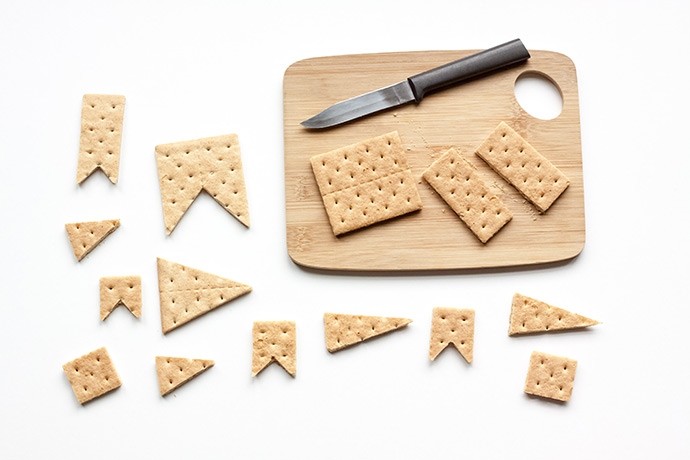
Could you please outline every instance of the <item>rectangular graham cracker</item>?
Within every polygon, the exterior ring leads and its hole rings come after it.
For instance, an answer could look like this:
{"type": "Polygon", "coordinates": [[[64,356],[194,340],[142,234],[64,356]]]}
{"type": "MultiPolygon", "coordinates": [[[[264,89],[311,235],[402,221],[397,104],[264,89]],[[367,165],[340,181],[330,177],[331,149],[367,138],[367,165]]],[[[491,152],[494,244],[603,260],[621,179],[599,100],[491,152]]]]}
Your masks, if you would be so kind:
{"type": "Polygon", "coordinates": [[[72,386],[75,395],[79,403],[83,404],[107,393],[121,386],[121,382],[108,353],[105,346],[83,356],[67,363],[63,365],[63,369],[72,386]]]}
{"type": "Polygon", "coordinates": [[[475,311],[472,309],[461,309],[453,308],[437,307],[433,309],[431,335],[429,353],[430,360],[434,360],[439,354],[443,350],[452,343],[469,364],[473,361],[474,328],[475,318],[475,311]]]}
{"type": "Polygon", "coordinates": [[[256,376],[265,368],[274,361],[278,363],[292,376],[296,377],[296,323],[293,321],[255,321],[252,334],[253,340],[252,376],[256,376]]]}
{"type": "Polygon", "coordinates": [[[455,149],[451,148],[439,158],[423,173],[423,177],[446,202],[483,244],[490,239],[506,224],[512,219],[512,214],[504,204],[481,178],[475,168],[455,149]]]}
{"type": "Polygon", "coordinates": [[[534,351],[531,356],[528,372],[525,384],[525,393],[562,401],[569,401],[572,393],[577,364],[576,360],[552,355],[541,352],[534,351]]]}
{"type": "Polygon", "coordinates": [[[399,135],[396,131],[312,157],[311,164],[334,234],[339,235],[414,211],[422,208],[421,200],[408,164],[399,135]]]}
{"type": "Polygon", "coordinates": [[[113,184],[117,183],[118,178],[119,164],[125,97],[121,95],[107,95],[85,94],[82,101],[82,109],[81,132],[76,183],[80,184],[98,168],[102,170],[113,184]]]}
{"type": "Polygon", "coordinates": [[[570,183],[569,179],[546,158],[510,127],[502,121],[488,138],[476,149],[476,154],[484,160],[491,168],[512,185],[541,212],[545,212],[564,191],[570,183]]]}

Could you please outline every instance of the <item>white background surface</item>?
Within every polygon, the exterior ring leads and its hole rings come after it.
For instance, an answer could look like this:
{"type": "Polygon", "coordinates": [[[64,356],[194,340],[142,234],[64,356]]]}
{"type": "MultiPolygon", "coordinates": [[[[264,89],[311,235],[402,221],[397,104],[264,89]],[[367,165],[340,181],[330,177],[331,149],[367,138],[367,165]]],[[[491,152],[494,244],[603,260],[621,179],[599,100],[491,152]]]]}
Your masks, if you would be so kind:
{"type": "Polygon", "coordinates": [[[239,458],[680,458],[690,456],[690,415],[688,341],[688,168],[688,6],[677,2],[341,2],[332,6],[325,2],[0,2],[0,256],[0,456],[4,458],[192,458],[216,456],[239,458]],[[559,51],[573,59],[578,69],[586,202],[587,241],[583,254],[568,263],[543,268],[385,276],[348,276],[304,271],[288,260],[285,237],[282,125],[282,73],[292,62],[313,56],[390,51],[487,48],[519,36],[529,48],[559,51]],[[154,145],[233,132],[240,136],[252,221],[248,231],[204,193],[191,207],[171,237],[165,237],[154,153],[154,145]],[[159,256],[249,284],[255,291],[165,336],[161,335],[155,258],[159,256]],[[127,95],[119,181],[115,187],[99,172],[79,187],[75,183],[82,94],[87,92],[127,95]],[[588,331],[515,338],[506,336],[511,295],[518,291],[604,322],[588,331]],[[323,343],[323,311],[411,317],[414,321],[407,329],[330,356],[323,343]],[[295,319],[298,325],[298,373],[295,380],[274,364],[256,378],[250,377],[252,320],[295,319]],[[522,391],[530,352],[536,349],[580,360],[571,402],[558,404],[528,397],[522,391]],[[124,386],[83,408],[76,401],[60,365],[101,346],[107,346],[124,386]],[[468,366],[453,349],[432,362],[427,359],[432,306],[476,308],[475,362],[468,366]],[[105,323],[99,320],[98,280],[101,276],[140,274],[143,280],[143,315],[141,320],[118,308],[105,323]],[[215,359],[216,367],[164,399],[159,396],[154,363],[155,354],[215,359]],[[75,262],[63,223],[120,217],[122,226],[81,263],[75,262]]]}

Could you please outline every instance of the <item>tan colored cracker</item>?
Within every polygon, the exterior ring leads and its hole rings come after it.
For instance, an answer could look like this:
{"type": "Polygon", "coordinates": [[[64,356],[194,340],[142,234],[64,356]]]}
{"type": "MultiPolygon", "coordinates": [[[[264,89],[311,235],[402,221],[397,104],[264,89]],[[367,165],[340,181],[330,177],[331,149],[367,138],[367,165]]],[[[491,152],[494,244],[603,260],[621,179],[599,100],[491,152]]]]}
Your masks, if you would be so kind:
{"type": "Polygon", "coordinates": [[[88,94],[83,96],[81,128],[77,175],[76,180],[79,185],[98,168],[102,170],[113,184],[117,183],[118,176],[125,97],[120,95],[104,95],[88,94]]]}
{"type": "Polygon", "coordinates": [[[158,273],[161,313],[161,321],[163,333],[167,333],[208,312],[235,299],[240,296],[251,292],[252,288],[246,285],[193,268],[158,258],[158,273]]]}
{"type": "Polygon", "coordinates": [[[339,235],[414,211],[423,207],[397,131],[364,141],[312,157],[311,164],[334,234],[339,235]]]}
{"type": "Polygon", "coordinates": [[[462,309],[437,307],[433,309],[431,335],[429,353],[430,360],[434,360],[442,350],[452,343],[469,364],[473,361],[474,326],[475,312],[473,309],[462,309]]]}
{"type": "Polygon", "coordinates": [[[501,122],[493,132],[476,150],[476,154],[482,158],[491,168],[512,185],[541,212],[545,212],[569,185],[569,179],[546,158],[517,133],[505,123],[501,122]]]}
{"type": "Polygon", "coordinates": [[[552,355],[536,351],[531,354],[530,362],[525,384],[525,393],[562,401],[569,401],[572,393],[577,364],[576,360],[552,355]]]}
{"type": "Polygon", "coordinates": [[[475,168],[455,149],[451,148],[432,164],[423,174],[424,178],[446,202],[482,243],[486,243],[490,238],[512,219],[512,214],[503,203],[481,178],[475,168]]]}
{"type": "Polygon", "coordinates": [[[76,258],[79,262],[108,236],[117,229],[121,225],[119,219],[87,222],[64,224],[76,258]]]}
{"type": "Polygon", "coordinates": [[[121,386],[121,382],[105,346],[63,365],[63,369],[72,386],[75,395],[79,403],[83,404],[93,399],[103,395],[121,386]]]}
{"type": "Polygon", "coordinates": [[[509,330],[508,335],[513,335],[581,328],[599,324],[597,321],[548,304],[544,302],[528,297],[518,293],[515,293],[512,301],[509,330]]]}
{"type": "Polygon", "coordinates": [[[255,321],[253,327],[253,345],[252,368],[252,376],[256,376],[259,373],[273,361],[278,362],[293,378],[296,374],[296,325],[294,321],[255,321]]]}
{"type": "Polygon", "coordinates": [[[236,133],[220,136],[160,145],[155,147],[166,231],[170,234],[189,207],[202,190],[206,190],[215,200],[248,228],[250,223],[247,196],[238,137],[236,133]]]}
{"type": "Polygon", "coordinates": [[[102,277],[100,280],[100,314],[101,320],[105,320],[117,306],[123,305],[137,318],[141,316],[142,312],[142,289],[140,276],[115,276],[111,277],[102,277]]]}
{"type": "Polygon", "coordinates": [[[155,356],[156,368],[158,377],[160,394],[164,396],[175,390],[215,365],[213,360],[195,359],[171,357],[155,356]]]}
{"type": "Polygon", "coordinates": [[[324,318],[326,346],[329,352],[334,352],[366,340],[401,328],[412,322],[412,319],[387,317],[354,315],[343,314],[325,313],[324,318]]]}

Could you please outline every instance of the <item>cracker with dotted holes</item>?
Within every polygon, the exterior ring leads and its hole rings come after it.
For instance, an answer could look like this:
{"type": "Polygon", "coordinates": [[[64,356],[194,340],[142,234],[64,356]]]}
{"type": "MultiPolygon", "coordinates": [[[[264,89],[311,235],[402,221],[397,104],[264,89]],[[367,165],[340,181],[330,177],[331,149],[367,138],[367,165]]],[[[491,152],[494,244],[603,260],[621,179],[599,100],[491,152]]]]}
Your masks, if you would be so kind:
{"type": "Polygon", "coordinates": [[[213,360],[195,359],[171,357],[155,356],[156,368],[158,377],[160,394],[164,396],[175,390],[215,365],[213,360]]]}
{"type": "Polygon", "coordinates": [[[88,254],[108,236],[120,226],[120,219],[64,224],[77,261],[80,261],[88,254]]]}
{"type": "Polygon", "coordinates": [[[431,335],[429,353],[429,358],[433,361],[443,349],[444,350],[451,342],[469,364],[473,361],[474,324],[475,312],[473,309],[468,309],[446,308],[438,307],[433,309],[431,335]]]}
{"type": "Polygon", "coordinates": [[[324,318],[326,346],[329,352],[334,352],[380,335],[402,328],[412,322],[412,319],[388,317],[325,313],[324,318]]]}
{"type": "Polygon", "coordinates": [[[478,172],[456,149],[451,148],[439,158],[423,173],[423,177],[446,202],[482,243],[486,243],[497,232],[512,219],[512,214],[503,203],[480,177],[478,172]]]}
{"type": "Polygon", "coordinates": [[[511,309],[509,330],[508,334],[512,336],[522,334],[582,328],[599,324],[599,322],[594,320],[548,304],[544,302],[528,297],[516,292],[513,297],[511,309]]]}
{"type": "Polygon", "coordinates": [[[117,183],[118,177],[121,142],[125,97],[121,95],[106,95],[88,94],[83,96],[80,143],[76,181],[79,185],[97,169],[101,169],[113,184],[117,183]]]}
{"type": "Polygon", "coordinates": [[[294,321],[255,321],[252,330],[253,340],[252,376],[256,376],[265,368],[274,361],[281,365],[293,378],[296,374],[296,325],[294,321]]]}
{"type": "Polygon", "coordinates": [[[312,157],[311,163],[334,235],[339,235],[418,210],[423,207],[398,133],[394,131],[365,141],[312,157]]]}
{"type": "Polygon", "coordinates": [[[121,382],[105,346],[63,365],[63,369],[72,386],[75,395],[79,403],[83,404],[93,399],[101,396],[121,386],[121,382]]]}
{"type": "Polygon", "coordinates": [[[239,297],[250,292],[252,287],[193,268],[158,258],[158,275],[160,298],[162,333],[167,333],[206,313],[239,297]]]}
{"type": "Polygon", "coordinates": [[[170,234],[200,192],[204,190],[218,203],[248,228],[250,223],[247,196],[238,137],[236,133],[220,136],[160,145],[155,147],[166,231],[170,234]]]}
{"type": "Polygon", "coordinates": [[[142,299],[141,276],[113,276],[100,278],[100,314],[101,320],[105,320],[117,306],[123,305],[137,318],[141,316],[142,312],[142,299]]]}
{"type": "Polygon", "coordinates": [[[556,356],[537,351],[533,351],[531,355],[530,362],[525,384],[525,393],[562,401],[569,401],[572,393],[574,380],[577,366],[577,361],[573,359],[556,356]]]}
{"type": "Polygon", "coordinates": [[[482,158],[491,168],[512,185],[543,214],[565,190],[570,182],[566,176],[522,137],[505,123],[501,122],[493,132],[476,150],[476,154],[482,158]]]}

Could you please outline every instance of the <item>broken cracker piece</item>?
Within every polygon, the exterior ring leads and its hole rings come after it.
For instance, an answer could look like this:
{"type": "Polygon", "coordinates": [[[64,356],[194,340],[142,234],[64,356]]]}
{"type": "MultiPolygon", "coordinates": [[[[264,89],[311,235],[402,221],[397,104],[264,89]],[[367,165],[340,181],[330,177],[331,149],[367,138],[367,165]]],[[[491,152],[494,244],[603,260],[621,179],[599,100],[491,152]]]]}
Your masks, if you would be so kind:
{"type": "Polygon", "coordinates": [[[429,353],[429,358],[433,361],[442,350],[444,350],[451,342],[469,364],[473,361],[474,326],[475,312],[473,309],[463,309],[437,307],[433,309],[431,335],[429,353]]]}
{"type": "Polygon", "coordinates": [[[295,377],[296,373],[296,325],[294,321],[255,321],[252,330],[253,340],[252,376],[256,376],[265,368],[274,361],[281,365],[291,376],[295,377]]]}
{"type": "Polygon", "coordinates": [[[530,394],[552,399],[563,401],[569,401],[572,393],[577,364],[576,360],[552,355],[537,351],[533,351],[531,357],[525,384],[524,392],[530,394]]]}
{"type": "Polygon", "coordinates": [[[171,357],[155,356],[156,368],[158,377],[160,394],[164,396],[175,390],[215,365],[213,360],[195,359],[171,357]]]}
{"type": "Polygon", "coordinates": [[[121,386],[121,381],[114,367],[110,357],[105,346],[63,365],[63,369],[72,386],[75,395],[79,403],[83,404],[93,399],[101,396],[121,386]]]}
{"type": "Polygon", "coordinates": [[[113,184],[117,183],[118,177],[125,97],[121,95],[109,95],[85,94],[82,100],[82,113],[80,143],[76,181],[79,185],[97,169],[101,169],[113,184]]]}
{"type": "Polygon", "coordinates": [[[324,313],[324,320],[326,345],[329,352],[334,352],[369,339],[401,328],[412,322],[411,319],[387,317],[354,315],[344,314],[324,313]]]}
{"type": "Polygon", "coordinates": [[[508,334],[512,336],[515,335],[571,329],[582,328],[599,324],[599,322],[594,320],[548,304],[544,302],[528,297],[516,292],[513,297],[509,322],[510,323],[508,334]]]}
{"type": "Polygon", "coordinates": [[[111,277],[102,277],[100,280],[100,314],[101,320],[105,320],[117,306],[123,305],[137,318],[141,316],[142,310],[142,299],[141,276],[113,276],[111,277]]]}
{"type": "Polygon", "coordinates": [[[120,219],[65,224],[65,228],[71,243],[77,261],[80,261],[108,236],[120,226],[120,219]]]}

